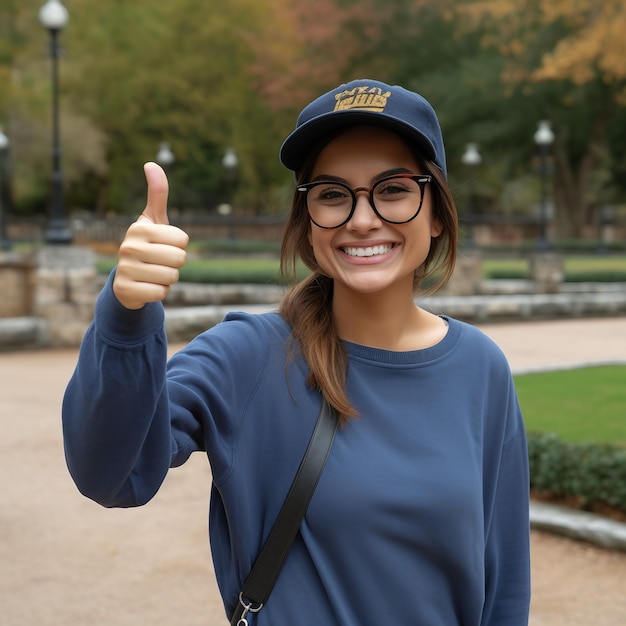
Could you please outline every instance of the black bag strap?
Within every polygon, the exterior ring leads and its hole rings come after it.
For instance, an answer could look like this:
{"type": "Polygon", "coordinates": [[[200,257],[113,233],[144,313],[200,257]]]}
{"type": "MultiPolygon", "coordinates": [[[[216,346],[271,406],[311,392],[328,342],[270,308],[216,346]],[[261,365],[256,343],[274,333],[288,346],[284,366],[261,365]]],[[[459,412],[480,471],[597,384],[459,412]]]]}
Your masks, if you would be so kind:
{"type": "Polygon", "coordinates": [[[248,612],[258,612],[267,601],[298,531],[330,451],[338,425],[338,419],[335,411],[328,404],[324,398],[315,428],[307,448],[283,505],[270,533],[241,589],[238,606],[231,619],[231,626],[246,626],[245,617],[248,612]]]}

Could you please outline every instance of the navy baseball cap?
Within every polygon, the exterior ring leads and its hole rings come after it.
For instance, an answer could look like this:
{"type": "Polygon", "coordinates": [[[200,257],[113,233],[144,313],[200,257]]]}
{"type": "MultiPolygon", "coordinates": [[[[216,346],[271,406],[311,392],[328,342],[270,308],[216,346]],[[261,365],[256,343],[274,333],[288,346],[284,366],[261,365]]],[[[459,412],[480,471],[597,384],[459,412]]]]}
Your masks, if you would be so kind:
{"type": "Polygon", "coordinates": [[[319,97],[304,108],[297,119],[295,130],[287,137],[280,150],[280,161],[289,169],[296,172],[300,169],[311,149],[328,133],[359,124],[370,124],[380,126],[396,132],[411,144],[415,145],[425,158],[434,162],[447,178],[446,159],[440,125],[434,109],[423,97],[400,86],[391,86],[375,80],[361,79],[344,84],[319,97]]]}

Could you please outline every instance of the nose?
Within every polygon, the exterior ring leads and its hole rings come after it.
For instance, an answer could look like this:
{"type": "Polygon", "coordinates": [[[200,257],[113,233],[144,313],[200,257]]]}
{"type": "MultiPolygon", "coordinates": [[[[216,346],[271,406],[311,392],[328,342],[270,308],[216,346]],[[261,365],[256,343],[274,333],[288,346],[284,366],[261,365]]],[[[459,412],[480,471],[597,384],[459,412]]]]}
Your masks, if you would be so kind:
{"type": "Polygon", "coordinates": [[[354,189],[356,200],[354,211],[350,219],[346,224],[347,229],[359,232],[366,232],[373,229],[382,227],[382,221],[375,212],[371,204],[368,191],[364,189],[354,189]]]}

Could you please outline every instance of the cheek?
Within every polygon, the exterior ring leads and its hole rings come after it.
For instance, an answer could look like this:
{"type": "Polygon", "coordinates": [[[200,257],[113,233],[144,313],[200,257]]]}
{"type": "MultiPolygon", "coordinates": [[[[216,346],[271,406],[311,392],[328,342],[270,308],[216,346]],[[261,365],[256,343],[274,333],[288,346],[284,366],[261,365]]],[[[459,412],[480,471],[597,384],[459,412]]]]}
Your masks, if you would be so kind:
{"type": "Polygon", "coordinates": [[[321,244],[319,234],[315,233],[311,230],[308,235],[309,241],[312,251],[313,256],[318,263],[321,256],[321,244]]]}
{"type": "Polygon", "coordinates": [[[313,256],[318,264],[322,266],[326,265],[325,260],[329,258],[333,251],[333,242],[334,232],[320,229],[312,227],[308,235],[308,240],[311,247],[313,256]]]}
{"type": "Polygon", "coordinates": [[[326,232],[313,226],[309,230],[308,237],[309,243],[312,248],[314,253],[318,253],[327,245],[326,241],[327,239],[326,232]]]}
{"type": "Polygon", "coordinates": [[[319,259],[322,255],[323,237],[319,230],[311,227],[308,234],[308,241],[311,248],[312,254],[315,259],[319,264],[319,259]]]}

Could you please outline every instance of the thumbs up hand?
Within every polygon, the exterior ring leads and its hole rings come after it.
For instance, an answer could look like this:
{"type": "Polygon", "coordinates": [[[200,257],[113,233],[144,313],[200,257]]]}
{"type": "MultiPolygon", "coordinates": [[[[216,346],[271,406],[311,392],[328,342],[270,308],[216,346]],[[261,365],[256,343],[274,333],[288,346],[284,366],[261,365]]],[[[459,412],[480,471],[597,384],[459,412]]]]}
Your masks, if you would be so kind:
{"type": "Polygon", "coordinates": [[[164,170],[155,163],[145,163],[144,170],[148,187],[146,208],[136,222],[130,226],[120,246],[118,265],[113,283],[113,291],[119,302],[128,309],[141,309],[146,303],[161,301],[167,296],[170,286],[178,281],[180,269],[186,261],[186,249],[189,239],[188,235],[177,227],[170,225],[167,213],[168,183],[164,170]]]}

